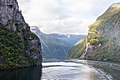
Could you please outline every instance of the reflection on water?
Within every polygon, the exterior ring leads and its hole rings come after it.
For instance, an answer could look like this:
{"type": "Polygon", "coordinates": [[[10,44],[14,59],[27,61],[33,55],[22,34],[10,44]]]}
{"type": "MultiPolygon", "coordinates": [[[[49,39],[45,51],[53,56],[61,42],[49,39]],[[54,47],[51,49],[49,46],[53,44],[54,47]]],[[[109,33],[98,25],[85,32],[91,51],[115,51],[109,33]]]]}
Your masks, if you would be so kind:
{"type": "Polygon", "coordinates": [[[4,70],[0,71],[0,80],[40,80],[41,78],[41,71],[42,73],[41,67],[31,67],[27,68],[18,69],[10,70],[6,70],[2,71],[4,70]]]}
{"type": "Polygon", "coordinates": [[[47,62],[43,63],[43,67],[42,78],[44,80],[110,80],[112,79],[107,79],[110,77],[104,74],[102,74],[93,67],[86,65],[78,63],[70,62],[48,62],[50,63],[47,62]]]}
{"type": "Polygon", "coordinates": [[[66,61],[61,61],[63,62],[57,61],[45,61],[42,63],[43,67],[43,69],[40,68],[42,67],[31,67],[19,69],[7,70],[1,70],[0,73],[0,80],[120,80],[120,64],[117,64],[105,62],[92,61],[80,60],[76,60],[70,61],[72,60],[68,60],[66,61]],[[42,73],[42,77],[41,75],[42,73]]]}

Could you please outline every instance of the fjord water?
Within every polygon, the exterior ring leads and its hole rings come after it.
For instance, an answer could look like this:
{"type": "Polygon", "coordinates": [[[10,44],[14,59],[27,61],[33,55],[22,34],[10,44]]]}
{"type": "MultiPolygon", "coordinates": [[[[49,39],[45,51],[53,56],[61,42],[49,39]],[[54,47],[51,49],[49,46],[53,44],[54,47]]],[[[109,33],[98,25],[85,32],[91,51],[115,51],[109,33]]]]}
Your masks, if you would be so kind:
{"type": "Polygon", "coordinates": [[[42,69],[41,67],[29,67],[25,68],[18,69],[4,70],[0,70],[0,80],[40,80],[41,79],[41,75],[42,69]]]}
{"type": "Polygon", "coordinates": [[[120,80],[120,65],[115,63],[105,62],[95,61],[79,60],[66,60],[62,61],[56,60],[47,60],[42,63],[43,67],[41,71],[41,67],[33,67],[18,69],[10,70],[0,71],[0,80],[120,80]],[[41,77],[41,73],[42,71],[42,75],[41,77]]]}
{"type": "MultiPolygon", "coordinates": [[[[95,68],[91,66],[84,64],[79,63],[72,61],[63,61],[65,62],[61,61],[63,62],[51,62],[47,63],[49,62],[44,62],[43,65],[42,80],[112,80],[112,76],[110,75],[106,75],[105,72],[98,70],[95,68]]],[[[84,61],[85,63],[88,61],[84,61]]]]}
{"type": "Polygon", "coordinates": [[[120,63],[110,62],[93,61],[83,60],[66,60],[64,61],[59,61],[47,62],[43,62],[42,76],[42,80],[120,80],[120,63]]]}

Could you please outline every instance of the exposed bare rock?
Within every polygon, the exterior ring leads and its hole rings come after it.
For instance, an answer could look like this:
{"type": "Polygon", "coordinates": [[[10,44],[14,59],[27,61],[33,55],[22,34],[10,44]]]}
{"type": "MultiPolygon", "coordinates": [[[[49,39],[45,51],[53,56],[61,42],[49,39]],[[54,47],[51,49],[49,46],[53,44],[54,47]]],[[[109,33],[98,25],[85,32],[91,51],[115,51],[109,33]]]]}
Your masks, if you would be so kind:
{"type": "MultiPolygon", "coordinates": [[[[25,21],[23,16],[20,10],[19,11],[19,7],[17,1],[18,0],[0,0],[0,24],[3,26],[0,26],[1,27],[3,27],[7,29],[7,30],[11,30],[20,37],[20,39],[24,44],[23,49],[24,47],[24,57],[28,58],[26,59],[30,58],[28,59],[30,60],[26,60],[26,63],[28,63],[27,66],[30,65],[41,65],[42,60],[41,51],[41,45],[39,39],[35,34],[30,31],[30,27],[28,25],[25,21]],[[33,61],[34,63],[32,64],[31,62],[33,61]]],[[[23,65],[21,64],[23,63],[19,64],[19,65],[23,65]]],[[[0,36],[4,36],[2,35],[0,35],[0,36]]],[[[23,53],[19,53],[22,54],[23,54],[23,53]]],[[[1,44],[0,46],[1,48],[1,44]]],[[[6,64],[5,62],[4,64],[6,64]]]]}

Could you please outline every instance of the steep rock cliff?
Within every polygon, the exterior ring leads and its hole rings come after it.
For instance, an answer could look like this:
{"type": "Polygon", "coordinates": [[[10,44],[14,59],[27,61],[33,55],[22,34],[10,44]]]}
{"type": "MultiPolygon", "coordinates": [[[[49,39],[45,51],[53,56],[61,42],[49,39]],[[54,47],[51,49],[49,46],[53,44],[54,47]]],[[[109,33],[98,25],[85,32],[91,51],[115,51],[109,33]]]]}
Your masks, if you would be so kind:
{"type": "Polygon", "coordinates": [[[119,37],[120,33],[120,3],[116,3],[114,4],[113,4],[108,8],[106,12],[99,17],[97,19],[95,23],[89,26],[89,30],[87,38],[83,39],[85,40],[81,42],[71,49],[72,51],[69,52],[69,57],[73,57],[77,54],[78,56],[74,58],[80,58],[96,60],[109,60],[120,61],[120,35],[119,37]],[[74,53],[73,55],[73,51],[75,51],[78,53],[74,53]],[[79,48],[78,51],[75,47],[79,48]],[[79,47],[80,45],[82,47],[79,47]],[[90,45],[87,45],[88,44],[90,45]]]}
{"type": "Polygon", "coordinates": [[[41,65],[42,58],[41,55],[41,45],[38,37],[30,31],[30,28],[26,22],[25,23],[24,17],[23,17],[18,5],[17,0],[0,0],[0,68],[12,68],[28,66],[39,65],[41,65]]]}

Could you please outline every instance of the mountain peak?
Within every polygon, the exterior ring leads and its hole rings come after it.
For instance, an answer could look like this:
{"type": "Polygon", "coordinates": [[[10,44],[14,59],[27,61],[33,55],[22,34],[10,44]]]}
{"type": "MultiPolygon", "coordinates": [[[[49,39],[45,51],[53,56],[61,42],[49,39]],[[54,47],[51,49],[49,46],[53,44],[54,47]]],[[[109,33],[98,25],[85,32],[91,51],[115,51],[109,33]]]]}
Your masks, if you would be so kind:
{"type": "Polygon", "coordinates": [[[120,1],[119,3],[115,3],[110,6],[112,8],[120,8],[120,1]]]}

